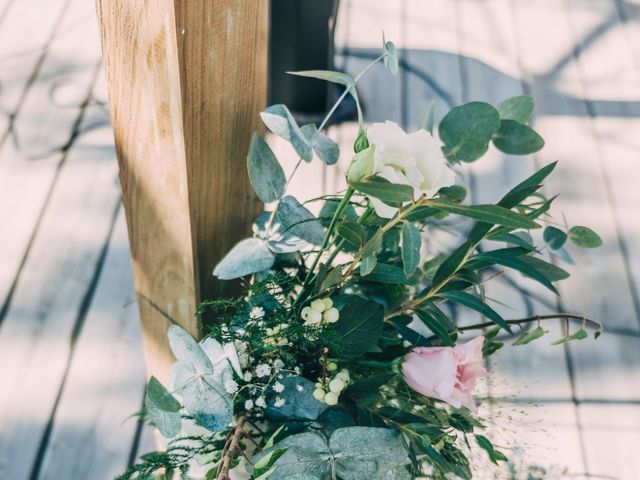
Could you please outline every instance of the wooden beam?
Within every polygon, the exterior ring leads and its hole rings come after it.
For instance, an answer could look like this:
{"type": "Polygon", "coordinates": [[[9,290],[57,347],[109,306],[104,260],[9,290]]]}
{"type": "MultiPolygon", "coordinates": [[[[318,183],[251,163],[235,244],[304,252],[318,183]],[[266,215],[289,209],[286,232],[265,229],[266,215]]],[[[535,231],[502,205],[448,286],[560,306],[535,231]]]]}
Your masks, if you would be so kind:
{"type": "Polygon", "coordinates": [[[201,332],[201,322],[195,316],[195,308],[201,300],[232,293],[230,284],[217,283],[211,272],[218,260],[240,239],[248,234],[250,222],[261,209],[248,182],[245,160],[251,134],[257,128],[258,112],[265,105],[267,69],[268,2],[237,0],[97,0],[97,6],[110,99],[110,104],[132,255],[135,282],[142,319],[148,372],[165,380],[173,358],[166,342],[166,331],[171,322],[177,323],[197,337],[201,332]]]}

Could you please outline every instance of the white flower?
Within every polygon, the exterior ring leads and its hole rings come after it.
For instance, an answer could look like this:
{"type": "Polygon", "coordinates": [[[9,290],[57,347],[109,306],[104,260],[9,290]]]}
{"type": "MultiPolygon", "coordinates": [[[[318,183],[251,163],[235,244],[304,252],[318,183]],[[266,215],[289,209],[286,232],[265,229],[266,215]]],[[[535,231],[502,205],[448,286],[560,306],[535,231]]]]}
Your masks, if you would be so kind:
{"type": "Polygon", "coordinates": [[[237,334],[241,336],[243,336],[246,332],[247,331],[243,328],[238,328],[236,331],[237,334]]]}
{"type": "Polygon", "coordinates": [[[243,376],[243,378],[246,382],[250,382],[252,380],[253,376],[251,372],[247,371],[246,371],[243,376]]]}
{"type": "Polygon", "coordinates": [[[254,403],[253,400],[249,399],[245,401],[244,406],[245,410],[249,411],[250,410],[254,407],[254,403]]]}
{"type": "Polygon", "coordinates": [[[304,387],[301,385],[297,385],[296,387],[297,391],[301,392],[304,391],[304,387]]]}
{"type": "Polygon", "coordinates": [[[226,392],[231,394],[237,392],[238,388],[238,385],[234,380],[230,379],[224,382],[224,388],[226,392]]]}
{"type": "Polygon", "coordinates": [[[283,406],[285,403],[285,399],[281,397],[277,397],[274,403],[274,406],[278,408],[283,406]]]}
{"type": "Polygon", "coordinates": [[[255,405],[262,408],[266,407],[266,402],[264,398],[264,397],[261,396],[256,400],[255,405]]]}
{"type": "Polygon", "coordinates": [[[249,315],[250,319],[255,320],[262,318],[265,314],[265,312],[263,308],[258,306],[252,308],[249,315]]]}
{"type": "Polygon", "coordinates": [[[267,364],[260,364],[256,367],[255,372],[257,377],[264,377],[270,375],[271,371],[271,367],[267,364]]]}
{"type": "Polygon", "coordinates": [[[278,358],[274,360],[273,365],[274,369],[277,370],[281,370],[285,365],[283,361],[279,358],[278,358]]]}
{"type": "MultiPolygon", "coordinates": [[[[441,187],[454,185],[455,174],[449,167],[438,142],[429,132],[421,129],[408,135],[394,122],[388,121],[384,123],[374,123],[366,130],[370,146],[355,156],[348,173],[349,181],[363,180],[370,176],[377,175],[395,184],[409,185],[413,187],[416,198],[424,194],[431,198],[441,187]]],[[[379,217],[390,218],[396,213],[397,209],[387,205],[378,199],[370,197],[370,202],[379,217]]]]}
{"type": "Polygon", "coordinates": [[[273,386],[273,390],[278,393],[280,393],[284,391],[284,386],[282,383],[278,382],[276,382],[273,386]]]}

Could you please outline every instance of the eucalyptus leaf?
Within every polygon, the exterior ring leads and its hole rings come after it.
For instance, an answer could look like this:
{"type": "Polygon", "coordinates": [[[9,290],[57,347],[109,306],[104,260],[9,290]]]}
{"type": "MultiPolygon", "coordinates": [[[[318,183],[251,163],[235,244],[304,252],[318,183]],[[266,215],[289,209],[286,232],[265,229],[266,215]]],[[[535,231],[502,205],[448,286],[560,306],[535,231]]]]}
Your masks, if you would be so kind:
{"type": "Polygon", "coordinates": [[[306,161],[311,161],[312,157],[312,147],[290,112],[286,106],[281,104],[277,104],[269,107],[259,114],[268,129],[280,137],[290,142],[299,156],[306,161]]]}
{"type": "Polygon", "coordinates": [[[325,233],[321,223],[316,219],[310,211],[303,206],[292,196],[286,196],[281,200],[276,213],[276,217],[286,231],[310,243],[318,245],[323,242],[325,233]]]}
{"type": "Polygon", "coordinates": [[[249,238],[243,240],[236,244],[218,264],[212,274],[222,280],[229,280],[266,270],[272,267],[275,261],[275,257],[268,247],[264,240],[257,238],[249,238]]]}
{"type": "Polygon", "coordinates": [[[145,399],[145,406],[150,422],[157,427],[160,433],[166,438],[173,438],[180,432],[182,423],[180,411],[181,407],[180,403],[174,397],[156,378],[152,376],[149,381],[146,392],[145,399]]]}
{"type": "Polygon", "coordinates": [[[281,421],[314,421],[326,410],[327,405],[318,401],[312,396],[316,386],[306,378],[295,376],[287,376],[278,381],[284,386],[284,390],[276,395],[275,392],[269,394],[265,413],[268,418],[281,421]],[[279,396],[285,400],[283,406],[275,407],[275,400],[279,396]]]}
{"type": "Polygon", "coordinates": [[[497,110],[489,104],[481,102],[472,102],[454,108],[448,112],[439,125],[438,131],[440,137],[444,144],[443,151],[448,160],[455,162],[459,161],[470,162],[478,159],[487,151],[489,142],[500,125],[500,118],[497,110]]]}
{"type": "Polygon", "coordinates": [[[499,103],[496,108],[502,120],[512,120],[522,124],[526,123],[533,113],[534,107],[534,99],[530,96],[523,95],[509,98],[499,103]]]}
{"type": "Polygon", "coordinates": [[[336,163],[339,157],[340,151],[338,144],[326,135],[318,130],[314,123],[302,126],[301,130],[310,144],[313,150],[321,161],[327,165],[332,165],[336,163]]]}
{"type": "Polygon", "coordinates": [[[292,75],[313,78],[343,85],[349,88],[355,87],[356,83],[352,77],[342,72],[321,70],[310,70],[306,71],[291,71],[287,73],[292,75]]]}
{"type": "Polygon", "coordinates": [[[375,346],[382,332],[384,321],[384,310],[381,304],[368,301],[356,296],[349,296],[349,301],[341,308],[339,320],[332,326],[339,338],[339,349],[341,354],[346,357],[356,357],[368,352],[371,348],[375,346]]]}
{"type": "Polygon", "coordinates": [[[544,140],[531,128],[523,124],[513,120],[501,120],[499,128],[492,138],[494,144],[498,149],[507,154],[524,155],[534,153],[542,149],[544,145],[544,140]]]}
{"type": "Polygon", "coordinates": [[[285,175],[277,159],[266,141],[258,134],[254,133],[251,142],[247,159],[248,172],[251,183],[260,200],[266,203],[277,201],[283,194],[286,181],[285,175]]]}
{"type": "Polygon", "coordinates": [[[543,239],[550,249],[557,250],[561,248],[565,243],[568,237],[566,233],[561,230],[553,226],[549,226],[545,228],[543,235],[543,239]]]}
{"type": "Polygon", "coordinates": [[[408,277],[414,273],[420,262],[420,253],[422,242],[421,232],[411,223],[404,223],[402,230],[402,235],[401,239],[402,243],[402,248],[401,246],[404,274],[408,277]]]}
{"type": "Polygon", "coordinates": [[[569,229],[568,234],[569,240],[575,245],[584,248],[596,248],[602,246],[603,242],[599,235],[588,227],[582,226],[574,226],[569,229]]]}

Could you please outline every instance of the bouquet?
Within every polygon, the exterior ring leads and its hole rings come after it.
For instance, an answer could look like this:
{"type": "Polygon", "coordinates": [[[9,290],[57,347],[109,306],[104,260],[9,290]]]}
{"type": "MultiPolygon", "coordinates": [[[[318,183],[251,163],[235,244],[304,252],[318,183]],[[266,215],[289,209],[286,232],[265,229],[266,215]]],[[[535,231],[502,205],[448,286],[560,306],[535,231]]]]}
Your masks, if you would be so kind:
{"type": "Polygon", "coordinates": [[[549,213],[554,197],[543,196],[541,186],[556,164],[547,165],[508,191],[496,204],[472,205],[465,203],[466,190],[456,183],[456,167],[483,157],[490,145],[507,154],[531,154],[544,146],[541,137],[526,124],[534,108],[530,96],[512,97],[495,107],[478,101],[455,107],[440,122],[435,136],[429,114],[421,129],[408,134],[392,121],[364,126],[356,88],[359,79],[378,61],[395,74],[399,65],[393,44],[383,41],[383,53],[356,77],[333,71],[309,71],[293,73],[341,84],[345,89],[321,125],[298,125],[285,105],[273,105],[260,114],[267,128],[290,143],[300,159],[292,176],[303,162],[321,161],[328,165],[337,163],[340,148],[323,131],[333,112],[348,94],[356,101],[360,126],[347,176],[347,191],[317,200],[324,203],[318,216],[286,192],[289,181],[269,145],[259,133],[253,136],[247,158],[249,177],[259,199],[276,206],[256,219],[253,236],[238,243],[212,272],[221,280],[242,279],[245,290],[243,297],[204,302],[198,313],[211,312],[216,320],[203,340],[197,341],[176,325],[169,328],[169,342],[177,360],[167,386],[152,377],[148,384],[143,415],[167,440],[166,450],[147,454],[120,479],[171,477],[215,479],[242,478],[281,480],[473,478],[471,455],[477,449],[493,463],[506,462],[508,452],[497,448],[485,434],[485,421],[477,412],[476,383],[488,374],[483,361],[513,338],[512,346],[524,345],[545,335],[544,320],[565,318],[566,331],[557,342],[585,339],[590,326],[598,336],[602,326],[577,314],[558,314],[506,320],[491,307],[484,294],[484,285],[503,270],[514,270],[556,293],[555,282],[568,278],[568,273],[547,258],[568,258],[566,244],[587,248],[600,246],[600,237],[588,227],[557,225],[549,213]],[[458,241],[445,253],[430,253],[423,242],[454,218],[467,219],[458,241]],[[482,323],[457,325],[452,306],[477,312],[487,320],[482,323]],[[529,233],[541,228],[538,241],[529,233]]]}

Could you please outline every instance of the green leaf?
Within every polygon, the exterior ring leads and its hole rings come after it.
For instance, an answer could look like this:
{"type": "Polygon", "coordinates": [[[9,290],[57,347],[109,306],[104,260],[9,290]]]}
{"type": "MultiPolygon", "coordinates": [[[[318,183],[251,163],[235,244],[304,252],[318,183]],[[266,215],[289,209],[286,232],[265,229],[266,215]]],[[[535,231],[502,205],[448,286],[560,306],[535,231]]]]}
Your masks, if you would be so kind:
{"type": "Polygon", "coordinates": [[[393,184],[385,181],[370,181],[368,182],[352,182],[351,186],[362,193],[374,197],[391,206],[399,206],[403,203],[408,202],[413,200],[414,189],[408,185],[393,184]]]}
{"type": "Polygon", "coordinates": [[[312,244],[318,245],[323,242],[325,233],[321,223],[316,219],[310,211],[303,206],[293,196],[285,196],[280,202],[276,215],[284,230],[312,244]]]}
{"type": "Polygon", "coordinates": [[[351,88],[355,87],[356,83],[352,77],[346,74],[341,72],[321,70],[309,70],[305,71],[289,71],[287,73],[292,75],[318,79],[343,85],[346,87],[351,88]]]}
{"type": "Polygon", "coordinates": [[[551,345],[558,345],[574,340],[583,340],[589,337],[588,336],[587,332],[583,329],[581,329],[571,335],[566,336],[559,340],[552,343],[551,345]]]}
{"type": "Polygon", "coordinates": [[[386,284],[407,284],[408,281],[402,268],[387,264],[377,262],[372,271],[366,276],[366,280],[386,284]]]}
{"type": "Polygon", "coordinates": [[[465,242],[446,258],[440,265],[434,274],[433,283],[437,285],[440,284],[453,275],[461,266],[464,262],[472,247],[472,246],[469,242],[465,242]]]}
{"type": "Polygon", "coordinates": [[[446,346],[453,346],[455,338],[455,324],[435,306],[429,306],[433,308],[418,309],[415,312],[418,317],[427,328],[446,346]]]}
{"type": "Polygon", "coordinates": [[[516,96],[505,100],[498,104],[496,108],[502,120],[512,120],[522,124],[526,123],[533,113],[534,107],[534,101],[532,96],[516,96]]]}
{"type": "Polygon", "coordinates": [[[532,229],[539,228],[539,225],[527,217],[497,205],[459,205],[435,201],[431,201],[429,205],[432,207],[445,212],[464,216],[486,223],[502,225],[512,228],[523,228],[532,229]]]}
{"type": "MultiPolygon", "coordinates": [[[[323,226],[328,227],[340,203],[340,199],[328,199],[324,204],[319,214],[319,219],[323,226]]],[[[344,219],[352,221],[356,221],[358,219],[358,215],[354,208],[351,204],[347,204],[343,211],[338,220],[344,219]]]]}
{"type": "Polygon", "coordinates": [[[514,346],[525,345],[541,337],[545,334],[549,332],[545,330],[540,326],[538,327],[528,332],[526,332],[515,340],[512,344],[514,346]]]}
{"type": "Polygon", "coordinates": [[[443,151],[448,160],[455,161],[471,162],[478,159],[487,151],[489,142],[499,126],[500,118],[496,109],[487,103],[479,102],[472,102],[454,108],[448,112],[439,125],[439,135],[444,144],[443,151]]]}
{"type": "Polygon", "coordinates": [[[515,232],[513,233],[507,233],[499,235],[492,235],[488,237],[488,240],[504,242],[508,244],[514,245],[525,249],[531,251],[536,250],[533,244],[531,235],[527,232],[515,232]]]}
{"type": "Polygon", "coordinates": [[[306,432],[286,437],[270,449],[263,450],[253,457],[253,463],[257,463],[272,450],[286,450],[271,466],[273,471],[268,480],[287,480],[300,475],[308,475],[321,479],[329,478],[331,471],[331,455],[327,443],[323,437],[316,433],[306,432]]]}
{"type": "Polygon", "coordinates": [[[409,277],[414,273],[420,261],[420,253],[422,242],[421,232],[411,223],[404,223],[402,230],[402,255],[403,267],[405,276],[409,277]]]}
{"type": "Polygon", "coordinates": [[[266,270],[272,267],[275,261],[275,257],[268,247],[264,240],[257,238],[249,238],[241,241],[233,247],[221,261],[215,267],[213,274],[221,280],[229,280],[266,270]]]}
{"type": "Polygon", "coordinates": [[[434,208],[426,206],[420,206],[415,208],[407,214],[406,213],[405,220],[413,222],[422,222],[427,219],[441,213],[440,211],[434,208]]]}
{"type": "Polygon", "coordinates": [[[311,161],[312,157],[312,148],[306,137],[285,105],[277,104],[269,107],[259,114],[265,124],[273,133],[290,142],[299,156],[306,161],[311,161]]]}
{"type": "Polygon", "coordinates": [[[536,269],[530,264],[525,262],[520,258],[516,258],[489,251],[473,256],[471,260],[477,260],[481,262],[487,262],[502,265],[518,271],[524,275],[535,280],[546,287],[548,289],[557,294],[557,291],[549,279],[542,273],[536,269]]]}
{"type": "Polygon", "coordinates": [[[557,266],[547,262],[539,258],[531,256],[523,256],[520,261],[527,263],[544,275],[548,279],[553,282],[562,280],[569,278],[570,274],[561,268],[557,266]]]}
{"type": "Polygon", "coordinates": [[[476,297],[465,292],[453,290],[448,290],[450,291],[440,292],[438,295],[447,299],[453,302],[474,310],[478,312],[506,330],[511,333],[512,331],[510,327],[502,317],[494,310],[486,304],[476,297]]]}
{"type": "Polygon", "coordinates": [[[532,190],[537,190],[546,177],[555,169],[557,162],[552,162],[539,170],[509,191],[500,201],[498,205],[509,209],[514,207],[527,198],[532,192],[532,190]]]}
{"type": "Polygon", "coordinates": [[[201,347],[188,333],[176,325],[172,325],[169,329],[168,336],[171,349],[178,361],[174,364],[173,371],[174,384],[172,389],[183,398],[184,408],[194,419],[198,424],[213,432],[221,431],[228,426],[232,419],[232,400],[224,388],[224,382],[233,378],[232,370],[228,361],[217,362],[215,367],[204,349],[205,344],[213,350],[222,351],[222,346],[212,338],[207,338],[201,347]]]}
{"type": "Polygon", "coordinates": [[[387,383],[397,374],[388,372],[379,375],[367,377],[353,384],[348,387],[348,392],[352,394],[365,393],[369,393],[372,391],[377,391],[381,387],[387,383]]]}
{"type": "Polygon", "coordinates": [[[395,45],[390,41],[383,41],[383,51],[385,55],[383,59],[384,65],[394,76],[398,73],[399,65],[397,51],[395,45]]]}
{"type": "Polygon", "coordinates": [[[498,149],[507,154],[524,155],[536,152],[543,148],[544,144],[544,140],[531,128],[523,124],[513,120],[501,120],[499,128],[492,138],[494,144],[498,149]]]}
{"type": "Polygon", "coordinates": [[[356,222],[350,221],[343,221],[337,226],[336,231],[337,235],[346,240],[350,244],[357,248],[361,247],[364,243],[365,239],[365,233],[364,229],[362,225],[356,222]]]}
{"type": "Polygon", "coordinates": [[[341,309],[339,320],[333,326],[339,337],[339,349],[341,354],[348,357],[356,357],[368,352],[376,343],[382,332],[384,321],[384,310],[381,304],[368,301],[356,296],[350,296],[347,304],[341,309]]]}
{"type": "Polygon", "coordinates": [[[276,392],[269,392],[267,399],[267,406],[264,412],[268,418],[279,421],[314,421],[326,410],[327,404],[320,402],[313,397],[313,393],[315,386],[311,381],[305,378],[296,376],[287,376],[279,381],[284,387],[284,390],[276,395],[276,392]],[[277,408],[274,404],[276,396],[282,397],[286,402],[277,408]]]}
{"type": "Polygon", "coordinates": [[[313,150],[321,161],[327,165],[334,165],[338,160],[340,151],[338,144],[326,135],[318,130],[315,124],[307,124],[300,128],[310,144],[313,150]]]}
{"type": "Polygon", "coordinates": [[[401,336],[405,340],[409,342],[413,346],[418,346],[422,347],[425,346],[432,346],[433,342],[428,339],[415,330],[398,322],[392,322],[391,323],[401,336]]]}
{"type": "Polygon", "coordinates": [[[161,434],[166,438],[173,438],[181,431],[181,417],[180,413],[181,405],[175,398],[156,378],[152,376],[149,381],[145,397],[145,406],[150,422],[157,427],[161,434]]]}
{"type": "Polygon", "coordinates": [[[545,228],[543,235],[543,239],[550,249],[557,250],[561,248],[565,243],[567,239],[567,234],[561,230],[553,226],[549,226],[545,228]]]}
{"type": "Polygon", "coordinates": [[[445,199],[450,202],[455,203],[460,203],[466,198],[467,194],[466,190],[463,186],[453,185],[451,186],[443,187],[439,189],[437,193],[440,197],[445,199]]]}
{"type": "Polygon", "coordinates": [[[491,461],[497,465],[499,461],[508,461],[507,457],[503,454],[495,449],[492,443],[485,437],[481,435],[476,434],[475,437],[478,445],[487,452],[491,461]]]}
{"type": "Polygon", "coordinates": [[[363,277],[368,276],[374,269],[377,263],[377,257],[373,256],[367,256],[362,259],[360,267],[360,276],[363,277]]]}
{"type": "Polygon", "coordinates": [[[358,480],[376,478],[393,469],[407,459],[408,453],[400,434],[396,429],[356,426],[337,429],[330,438],[330,449],[335,459],[335,472],[338,477],[344,480],[358,480]]]}
{"type": "Polygon", "coordinates": [[[331,288],[336,285],[339,284],[342,279],[342,266],[337,266],[330,271],[322,282],[320,290],[325,290],[331,288]]]}
{"type": "Polygon", "coordinates": [[[277,201],[283,194],[286,181],[285,175],[277,159],[269,146],[263,138],[255,132],[251,141],[247,160],[248,172],[251,183],[260,200],[266,203],[277,201]]]}
{"type": "Polygon", "coordinates": [[[576,246],[584,248],[596,248],[602,246],[603,243],[601,237],[595,232],[589,228],[584,226],[574,226],[569,229],[568,234],[569,240],[576,246]]]}

